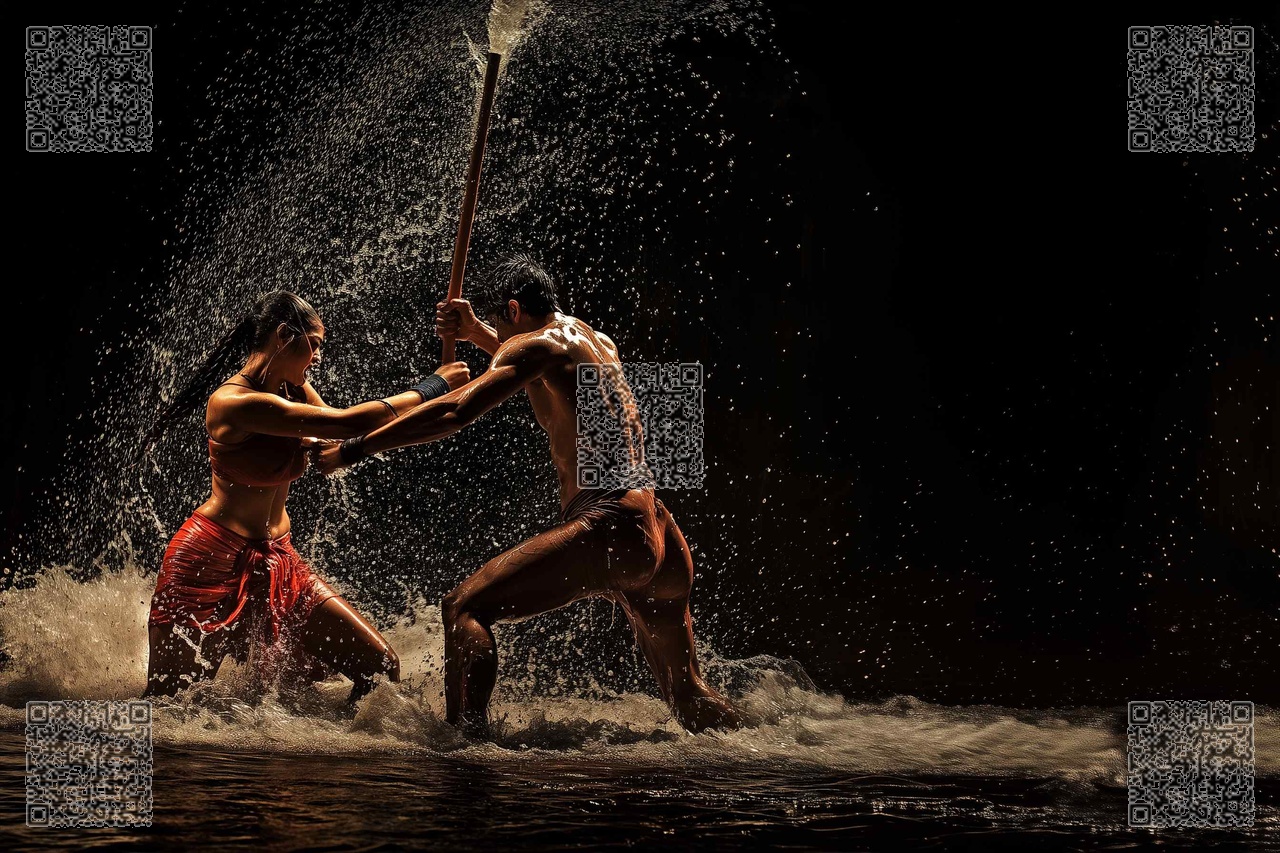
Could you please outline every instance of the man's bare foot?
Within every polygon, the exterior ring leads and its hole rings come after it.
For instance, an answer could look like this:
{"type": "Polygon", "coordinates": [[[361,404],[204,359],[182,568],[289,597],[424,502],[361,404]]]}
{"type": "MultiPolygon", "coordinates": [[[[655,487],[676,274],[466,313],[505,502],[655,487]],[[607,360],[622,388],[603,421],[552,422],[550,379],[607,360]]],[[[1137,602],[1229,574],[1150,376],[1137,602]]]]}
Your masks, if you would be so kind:
{"type": "Polygon", "coordinates": [[[496,742],[495,731],[486,715],[475,715],[465,714],[460,716],[456,726],[463,735],[469,739],[478,741],[491,743],[496,742]]]}
{"type": "Polygon", "coordinates": [[[696,698],[683,707],[678,709],[677,718],[686,729],[695,734],[711,729],[730,731],[742,728],[744,724],[740,712],[725,699],[717,695],[696,698]]]}

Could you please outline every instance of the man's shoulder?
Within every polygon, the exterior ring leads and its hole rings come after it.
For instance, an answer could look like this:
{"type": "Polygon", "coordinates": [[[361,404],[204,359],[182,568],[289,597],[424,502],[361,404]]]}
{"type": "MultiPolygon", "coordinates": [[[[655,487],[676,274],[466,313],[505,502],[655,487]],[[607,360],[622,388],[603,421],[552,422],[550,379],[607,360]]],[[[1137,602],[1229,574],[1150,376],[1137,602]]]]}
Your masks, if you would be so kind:
{"type": "Polygon", "coordinates": [[[564,341],[559,340],[545,329],[514,335],[501,345],[494,356],[495,361],[499,359],[506,361],[513,360],[546,359],[565,354],[566,348],[564,341]]]}
{"type": "MultiPolygon", "coordinates": [[[[580,335],[584,333],[589,337],[605,344],[616,356],[618,349],[612,338],[602,330],[589,324],[581,319],[570,315],[565,315],[567,325],[580,335]]],[[[581,338],[576,342],[581,343],[581,338]]]]}
{"type": "MultiPolygon", "coordinates": [[[[504,361],[518,359],[538,359],[549,362],[559,360],[570,361],[583,360],[590,348],[583,345],[593,338],[602,342],[617,356],[617,347],[609,336],[574,317],[566,315],[563,322],[513,336],[503,343],[495,355],[495,360],[501,357],[504,361]]],[[[595,360],[593,356],[585,360],[595,360]]]]}

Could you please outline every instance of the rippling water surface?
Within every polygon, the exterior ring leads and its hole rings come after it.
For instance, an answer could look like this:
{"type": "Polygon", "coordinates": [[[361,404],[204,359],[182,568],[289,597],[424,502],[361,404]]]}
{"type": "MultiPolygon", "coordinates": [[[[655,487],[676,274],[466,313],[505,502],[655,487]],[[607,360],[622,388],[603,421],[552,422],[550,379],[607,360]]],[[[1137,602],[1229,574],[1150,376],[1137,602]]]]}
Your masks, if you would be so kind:
{"type": "Polygon", "coordinates": [[[500,682],[493,709],[500,723],[496,744],[470,743],[442,721],[440,663],[443,647],[438,608],[425,604],[386,633],[401,655],[404,682],[381,684],[349,714],[342,705],[350,683],[339,677],[292,693],[261,685],[229,661],[215,679],[154,705],[154,827],[140,831],[25,828],[23,704],[32,698],[136,698],[145,682],[145,609],[152,579],[134,568],[85,583],[52,568],[33,587],[0,594],[0,630],[11,658],[0,672],[0,773],[5,819],[0,836],[5,848],[34,847],[369,849],[414,845],[463,847],[482,839],[491,846],[592,849],[633,845],[751,847],[762,843],[798,849],[1123,849],[1164,846],[1192,849],[1280,849],[1280,806],[1273,790],[1280,766],[1274,708],[1258,708],[1255,723],[1258,811],[1252,830],[1146,831],[1126,827],[1124,708],[1017,709],[988,706],[949,707],[900,696],[884,702],[860,702],[820,689],[794,661],[763,656],[734,662],[706,650],[708,676],[742,708],[751,725],[739,732],[689,735],[673,722],[663,703],[645,691],[538,696],[510,677],[500,682]]]}

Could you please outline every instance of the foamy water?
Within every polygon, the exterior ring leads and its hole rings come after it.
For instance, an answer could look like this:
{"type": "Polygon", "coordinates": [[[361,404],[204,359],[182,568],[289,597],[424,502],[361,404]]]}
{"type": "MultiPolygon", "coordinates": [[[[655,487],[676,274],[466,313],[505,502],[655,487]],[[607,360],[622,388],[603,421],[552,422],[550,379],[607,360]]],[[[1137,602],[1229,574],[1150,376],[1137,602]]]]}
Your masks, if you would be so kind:
{"type": "MultiPolygon", "coordinates": [[[[729,692],[750,723],[743,731],[689,735],[675,722],[660,699],[642,693],[514,699],[529,688],[512,689],[527,663],[505,655],[492,712],[502,723],[497,745],[478,745],[464,739],[442,720],[442,631],[438,606],[422,604],[395,624],[380,626],[401,657],[403,682],[381,684],[347,716],[341,711],[350,682],[338,676],[293,695],[256,687],[246,670],[228,659],[215,679],[195,686],[174,699],[157,699],[153,737],[159,745],[288,753],[464,752],[495,757],[525,750],[554,752],[559,756],[679,767],[741,761],[768,766],[796,762],[848,772],[1048,776],[1107,785],[1123,785],[1124,741],[1117,724],[1123,709],[1087,708],[1030,711],[996,707],[947,707],[903,696],[882,703],[859,703],[814,687],[796,663],[767,657],[728,662],[705,650],[707,677],[729,692]]],[[[46,570],[33,587],[0,593],[0,637],[8,660],[0,674],[0,726],[20,727],[26,700],[65,698],[119,699],[139,696],[145,684],[147,650],[146,619],[154,578],[133,566],[89,582],[76,581],[64,566],[46,570]]],[[[1256,721],[1257,773],[1277,773],[1274,709],[1259,708],[1256,721]]]]}

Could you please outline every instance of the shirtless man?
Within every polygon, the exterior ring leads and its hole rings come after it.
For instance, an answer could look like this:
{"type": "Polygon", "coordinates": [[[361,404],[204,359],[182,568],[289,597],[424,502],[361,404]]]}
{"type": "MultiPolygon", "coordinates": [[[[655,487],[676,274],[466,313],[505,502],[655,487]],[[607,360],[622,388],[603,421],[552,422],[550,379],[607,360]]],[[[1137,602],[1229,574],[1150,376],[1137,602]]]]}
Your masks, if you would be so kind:
{"type": "MultiPolygon", "coordinates": [[[[547,431],[560,485],[561,523],[492,559],[444,597],[446,720],[471,735],[488,737],[487,709],[497,676],[497,649],[491,626],[496,622],[521,620],[595,595],[621,604],[666,702],[685,729],[696,732],[713,727],[737,728],[742,724],[738,712],[700,676],[688,603],[694,571],[690,550],[674,518],[654,494],[651,478],[629,477],[639,488],[604,490],[578,487],[576,416],[577,364],[614,365],[613,377],[620,376],[618,350],[609,337],[561,311],[551,276],[528,256],[518,255],[498,265],[476,302],[488,324],[479,319],[466,299],[438,304],[437,329],[441,336],[470,341],[493,356],[484,375],[362,436],[324,449],[319,465],[326,474],[382,451],[441,439],[460,430],[522,389],[527,393],[539,424],[547,431]]],[[[629,387],[620,379],[604,404],[623,421],[633,473],[644,472],[643,443],[629,387]]]]}

